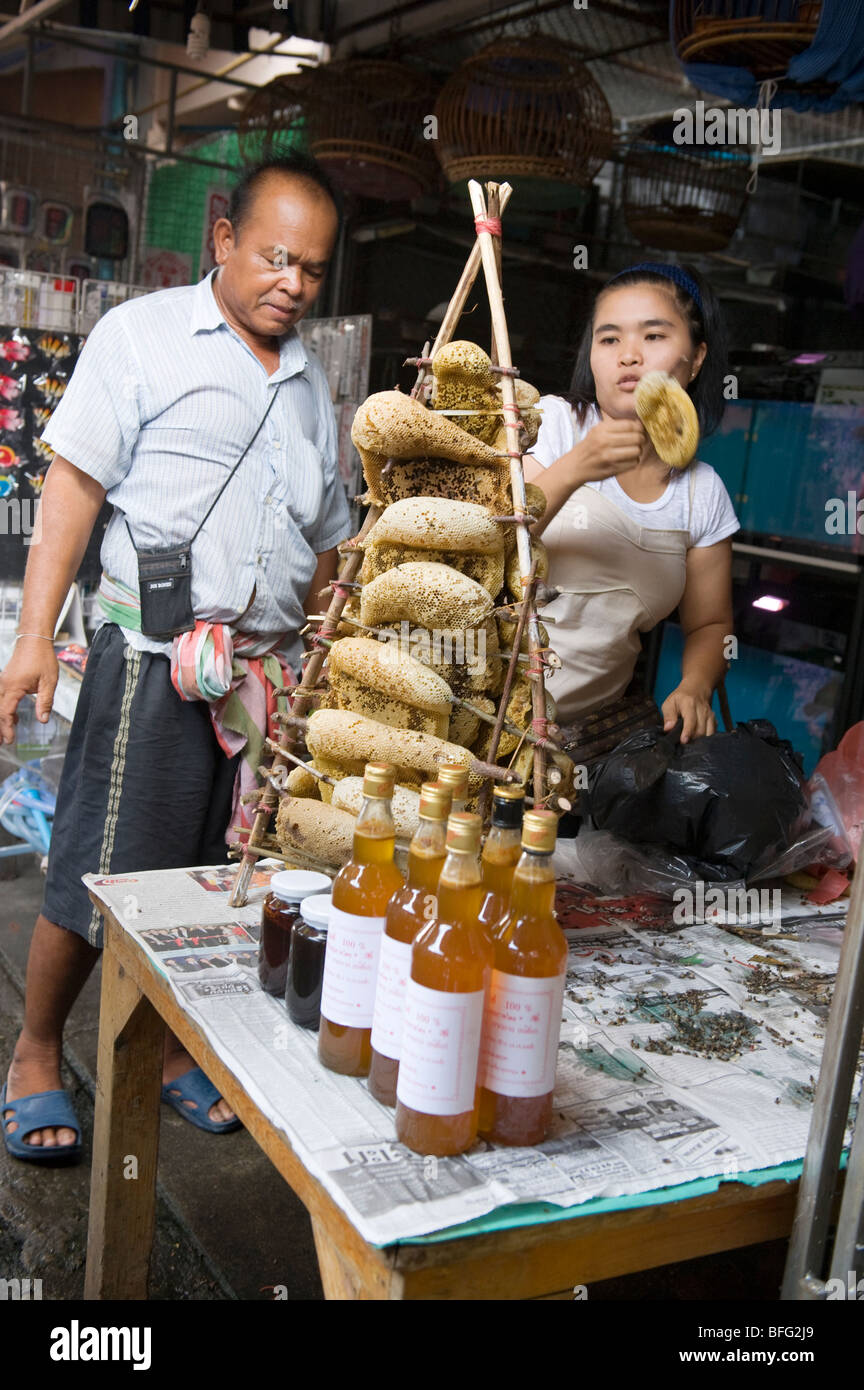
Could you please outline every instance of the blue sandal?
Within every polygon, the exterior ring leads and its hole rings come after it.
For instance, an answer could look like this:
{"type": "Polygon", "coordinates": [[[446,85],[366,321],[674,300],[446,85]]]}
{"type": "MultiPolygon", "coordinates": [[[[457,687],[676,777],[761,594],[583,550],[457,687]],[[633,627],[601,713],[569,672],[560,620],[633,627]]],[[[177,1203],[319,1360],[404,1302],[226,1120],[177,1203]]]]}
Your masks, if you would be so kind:
{"type": "Polygon", "coordinates": [[[196,1066],[170,1083],[162,1084],[161,1099],[194,1125],[211,1133],[229,1133],[243,1126],[238,1118],[230,1121],[216,1122],[210,1119],[209,1110],[222,1096],[200,1067],[196,1066]],[[184,1101],[194,1101],[198,1109],[190,1108],[184,1101]],[[171,1091],[178,1091],[179,1095],[172,1095],[171,1091]]]}
{"type": "Polygon", "coordinates": [[[68,1164],[79,1162],[82,1153],[81,1127],[67,1093],[61,1089],[37,1093],[12,1101],[6,1101],[7,1086],[4,1084],[0,1098],[0,1121],[2,1125],[4,1142],[8,1153],[14,1158],[35,1163],[68,1164]],[[77,1138],[74,1144],[52,1146],[32,1145],[25,1142],[27,1135],[44,1128],[69,1128],[75,1131],[77,1138]],[[11,1134],[6,1127],[15,1122],[19,1127],[11,1134]]]}

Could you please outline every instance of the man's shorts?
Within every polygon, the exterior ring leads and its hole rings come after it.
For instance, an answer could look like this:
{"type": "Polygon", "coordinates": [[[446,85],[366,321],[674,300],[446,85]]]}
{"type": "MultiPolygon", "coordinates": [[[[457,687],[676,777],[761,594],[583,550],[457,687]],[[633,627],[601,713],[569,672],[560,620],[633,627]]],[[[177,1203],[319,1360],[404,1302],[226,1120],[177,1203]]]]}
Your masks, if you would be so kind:
{"type": "Polygon", "coordinates": [[[95,633],[86,667],[58,791],[42,913],[50,921],[85,938],[92,946],[102,947],[102,918],[92,905],[80,877],[85,873],[114,874],[227,862],[226,844],[238,758],[227,758],[216,740],[207,703],[182,701],[171,683],[169,657],[131,649],[117,625],[107,623],[95,633]]]}

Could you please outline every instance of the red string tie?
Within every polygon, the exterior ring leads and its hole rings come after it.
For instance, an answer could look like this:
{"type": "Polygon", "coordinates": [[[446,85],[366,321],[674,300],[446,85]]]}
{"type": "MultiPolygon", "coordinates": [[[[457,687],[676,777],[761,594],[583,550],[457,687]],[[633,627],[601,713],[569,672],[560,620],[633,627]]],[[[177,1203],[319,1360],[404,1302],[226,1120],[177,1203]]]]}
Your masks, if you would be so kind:
{"type": "Polygon", "coordinates": [[[496,236],[501,236],[502,230],[502,226],[500,217],[479,216],[475,218],[475,227],[478,233],[487,232],[491,235],[496,236]]]}

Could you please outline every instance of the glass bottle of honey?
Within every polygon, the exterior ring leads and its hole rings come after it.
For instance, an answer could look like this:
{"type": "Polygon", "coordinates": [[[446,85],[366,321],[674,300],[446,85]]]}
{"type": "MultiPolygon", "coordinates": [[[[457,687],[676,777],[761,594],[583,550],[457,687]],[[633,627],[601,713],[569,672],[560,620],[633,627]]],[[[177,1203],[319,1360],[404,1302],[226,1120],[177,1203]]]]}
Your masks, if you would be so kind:
{"type": "Polygon", "coordinates": [[[554,915],[555,881],[552,860],[557,830],[557,816],[549,810],[529,810],[524,815],[522,834],[523,852],[513,876],[509,913],[493,932],[495,960],[484,1021],[481,1063],[480,1132],[484,1137],[503,1144],[528,1146],[543,1141],[551,1115],[567,958],[567,943],[554,915]]]}
{"type": "Polygon", "coordinates": [[[491,934],[508,911],[513,874],[521,853],[521,830],[524,807],[524,788],[519,785],[503,785],[494,788],[490,831],[485,842],[481,859],[482,881],[485,893],[480,913],[480,921],[491,934]]]}
{"type": "Polygon", "coordinates": [[[438,915],[415,937],[406,992],[397,1093],[396,1126],[398,1139],[419,1154],[443,1156],[457,1154],[469,1148],[476,1138],[478,1121],[477,1071],[484,1005],[493,962],[493,945],[478,919],[483,894],[479,861],[481,821],[478,815],[457,812],[448,818],[447,855],[438,884],[438,915]]]}
{"type": "Polygon", "coordinates": [[[383,1104],[395,1106],[405,992],[411,963],[411,948],[414,939],[437,913],[436,893],[440,874],[446,857],[445,838],[451,798],[449,789],[434,783],[425,783],[421,789],[418,827],[410,846],[407,883],[392,896],[386,912],[386,923],[382,940],[371,1037],[372,1057],[368,1083],[370,1092],[383,1104]]]}
{"type": "Polygon", "coordinates": [[[451,814],[464,811],[468,792],[468,769],[465,765],[454,762],[442,762],[438,764],[437,783],[446,787],[451,791],[451,814]]]}
{"type": "Polygon", "coordinates": [[[396,770],[389,764],[367,763],[363,783],[364,798],[354,834],[352,858],[334,880],[322,990],[318,1056],[323,1065],[336,1072],[357,1076],[367,1075],[371,1058],[371,1030],[379,952],[387,905],[394,892],[403,885],[403,878],[393,861],[395,834],[391,806],[396,770]]]}

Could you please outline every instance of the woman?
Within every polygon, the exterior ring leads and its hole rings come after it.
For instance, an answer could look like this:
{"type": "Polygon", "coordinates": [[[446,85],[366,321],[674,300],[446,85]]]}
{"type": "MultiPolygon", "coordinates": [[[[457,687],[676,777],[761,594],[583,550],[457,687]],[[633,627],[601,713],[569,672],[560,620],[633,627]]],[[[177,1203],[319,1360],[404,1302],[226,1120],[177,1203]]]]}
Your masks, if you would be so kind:
{"type": "Polygon", "coordinates": [[[579,349],[569,398],[541,397],[542,423],[535,446],[525,462],[525,477],[541,486],[549,505],[536,529],[549,551],[550,583],[566,591],[541,614],[556,619],[549,639],[563,666],[547,680],[562,724],[572,724],[618,700],[629,685],[640,649],[639,636],[678,608],[685,639],[682,680],[661,705],[665,730],[683,719],[682,742],[716,731],[711,699],[727,668],[723,647],[732,630],[731,535],[740,527],[724,485],[709,464],[695,461],[681,473],[669,469],[658,457],[636,413],[633,397],[638,381],[646,372],[660,370],[672,375],[691,394],[703,436],[714,430],[722,415],[726,351],[717,302],[709,286],[680,267],[642,263],[619,273],[601,290],[579,349]]]}

